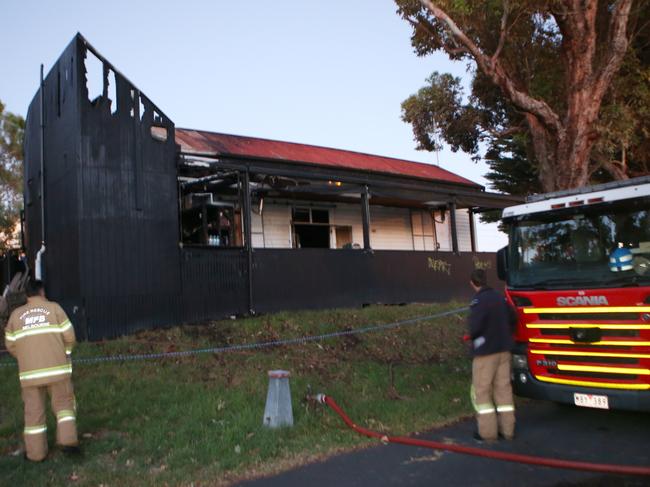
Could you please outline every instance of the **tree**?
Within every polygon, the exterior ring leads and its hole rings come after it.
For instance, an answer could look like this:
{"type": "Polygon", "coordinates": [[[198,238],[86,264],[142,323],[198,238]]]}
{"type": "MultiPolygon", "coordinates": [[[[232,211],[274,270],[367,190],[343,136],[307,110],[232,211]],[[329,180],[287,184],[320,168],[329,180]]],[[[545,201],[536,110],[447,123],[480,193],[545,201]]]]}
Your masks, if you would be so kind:
{"type": "MultiPolygon", "coordinates": [[[[426,55],[435,51],[444,51],[451,59],[470,62],[473,76],[470,94],[466,101],[459,78],[434,73],[424,88],[403,103],[403,119],[412,124],[419,148],[429,150],[435,145],[436,135],[440,135],[454,150],[463,149],[476,156],[483,140],[489,147],[487,153],[505,169],[513,164],[521,171],[526,159],[531,166],[523,172],[536,174],[538,183],[529,179],[527,189],[549,191],[584,185],[596,177],[623,178],[629,173],[610,159],[592,157],[592,151],[602,152],[607,146],[611,157],[620,151],[621,145],[602,144],[609,138],[598,123],[603,103],[609,103],[614,79],[627,56],[630,39],[640,32],[647,32],[647,24],[639,21],[647,17],[647,0],[638,1],[636,8],[632,9],[633,0],[601,1],[593,0],[489,0],[482,2],[463,0],[396,0],[398,11],[413,27],[412,43],[418,55],[426,55]]],[[[614,138],[620,134],[620,127],[609,134],[614,138]]]]}
{"type": "Polygon", "coordinates": [[[599,120],[597,124],[598,138],[592,151],[593,180],[598,181],[605,181],[611,178],[620,179],[650,174],[650,9],[645,8],[638,21],[640,27],[633,39],[620,70],[604,99],[599,120]]]}
{"type": "Polygon", "coordinates": [[[21,116],[5,111],[5,105],[0,101],[0,254],[10,248],[15,228],[19,220],[22,203],[22,148],[25,125],[25,121],[21,116]]]}

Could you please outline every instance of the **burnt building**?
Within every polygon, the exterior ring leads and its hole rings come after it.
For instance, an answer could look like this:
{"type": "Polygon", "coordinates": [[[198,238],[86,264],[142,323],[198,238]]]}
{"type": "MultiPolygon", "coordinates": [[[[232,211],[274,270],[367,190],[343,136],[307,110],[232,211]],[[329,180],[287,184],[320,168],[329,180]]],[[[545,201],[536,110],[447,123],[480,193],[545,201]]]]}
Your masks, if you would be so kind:
{"type": "Polygon", "coordinates": [[[45,248],[42,267],[48,295],[63,304],[80,336],[92,339],[116,336],[141,329],[250,313],[294,309],[445,300],[468,297],[467,276],[474,266],[494,267],[494,254],[475,252],[474,213],[516,203],[514,197],[486,192],[482,186],[435,166],[348,151],[254,138],[177,128],[167,116],[78,33],[45,78],[28,111],[25,146],[25,247],[33,270],[38,249],[45,248]],[[101,86],[95,94],[88,89],[89,69],[98,69],[101,86]]]}

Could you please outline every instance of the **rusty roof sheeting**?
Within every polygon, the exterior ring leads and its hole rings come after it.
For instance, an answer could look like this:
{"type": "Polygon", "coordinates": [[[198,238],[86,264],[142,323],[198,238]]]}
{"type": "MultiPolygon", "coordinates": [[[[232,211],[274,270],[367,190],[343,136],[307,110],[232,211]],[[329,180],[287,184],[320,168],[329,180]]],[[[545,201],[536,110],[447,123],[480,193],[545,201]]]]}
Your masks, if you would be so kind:
{"type": "Polygon", "coordinates": [[[413,177],[434,181],[441,181],[469,186],[479,189],[481,185],[434,165],[338,149],[281,141],[180,128],[176,128],[176,141],[181,147],[183,153],[219,156],[231,155],[240,157],[272,159],[285,162],[305,163],[351,170],[367,171],[413,177]]]}

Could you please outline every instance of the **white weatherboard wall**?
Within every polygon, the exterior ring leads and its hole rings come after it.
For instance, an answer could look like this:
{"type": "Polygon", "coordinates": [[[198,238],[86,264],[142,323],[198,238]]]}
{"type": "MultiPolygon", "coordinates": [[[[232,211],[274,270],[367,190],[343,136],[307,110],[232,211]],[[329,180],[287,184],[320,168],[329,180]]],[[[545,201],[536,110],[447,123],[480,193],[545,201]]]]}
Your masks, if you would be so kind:
{"type": "MultiPolygon", "coordinates": [[[[430,211],[370,205],[370,243],[372,248],[378,250],[435,250],[436,240],[441,251],[452,251],[449,212],[445,216],[444,221],[440,221],[441,217],[440,211],[435,213],[435,222],[430,211]]],[[[292,248],[291,226],[292,208],[290,202],[278,201],[266,201],[261,216],[253,211],[252,220],[252,240],[255,248],[292,248]]],[[[363,231],[361,205],[340,203],[323,205],[316,202],[301,202],[295,206],[328,209],[330,219],[330,244],[333,249],[336,243],[335,226],[352,227],[352,242],[363,247],[363,231]]],[[[460,252],[471,251],[470,224],[467,210],[456,210],[456,220],[460,252]]]]}
{"type": "Polygon", "coordinates": [[[287,204],[265,204],[262,211],[263,229],[263,243],[265,248],[292,248],[291,225],[291,207],[287,204]]]}
{"type": "Polygon", "coordinates": [[[254,248],[265,248],[264,231],[262,217],[259,213],[253,210],[251,216],[251,229],[252,243],[254,248]]]}
{"type": "Polygon", "coordinates": [[[411,228],[411,221],[409,209],[399,208],[393,208],[377,206],[370,206],[370,244],[373,249],[382,250],[413,250],[413,238],[411,228]]]}

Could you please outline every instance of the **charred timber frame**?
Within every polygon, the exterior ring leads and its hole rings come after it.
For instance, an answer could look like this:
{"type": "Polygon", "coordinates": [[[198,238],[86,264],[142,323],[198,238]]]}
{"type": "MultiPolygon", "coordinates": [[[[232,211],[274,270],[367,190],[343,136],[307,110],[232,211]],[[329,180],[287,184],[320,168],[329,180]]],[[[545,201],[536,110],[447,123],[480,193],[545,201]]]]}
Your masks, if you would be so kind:
{"type": "Polygon", "coordinates": [[[457,201],[453,200],[448,203],[450,216],[450,220],[452,243],[452,251],[455,255],[459,253],[459,249],[457,233],[456,211],[457,207],[456,202],[457,201]]]}
{"type": "Polygon", "coordinates": [[[248,296],[248,308],[249,314],[255,314],[254,306],[253,283],[253,263],[252,226],[251,203],[250,178],[250,174],[249,171],[245,171],[242,175],[243,206],[244,220],[245,246],[247,257],[248,296]]]}
{"type": "Polygon", "coordinates": [[[361,194],[362,198],[361,202],[362,208],[362,220],[363,230],[364,250],[371,250],[370,239],[370,220],[369,197],[369,190],[367,185],[365,185],[361,194]]]}

